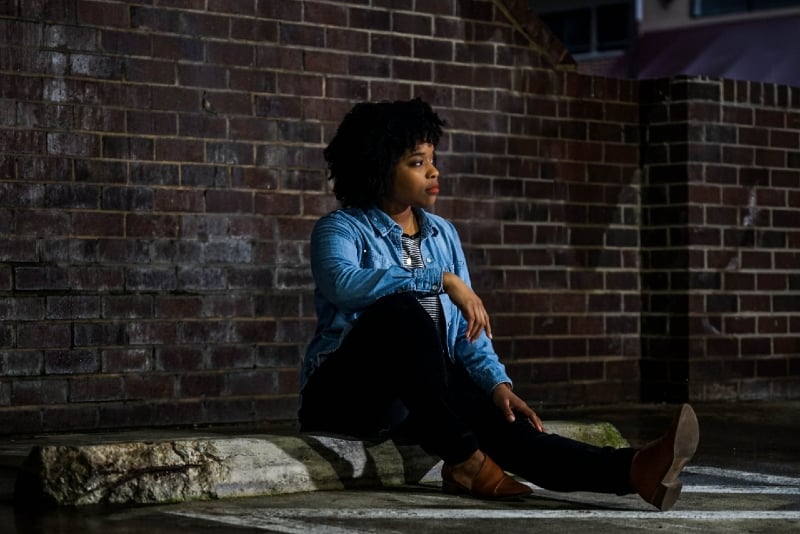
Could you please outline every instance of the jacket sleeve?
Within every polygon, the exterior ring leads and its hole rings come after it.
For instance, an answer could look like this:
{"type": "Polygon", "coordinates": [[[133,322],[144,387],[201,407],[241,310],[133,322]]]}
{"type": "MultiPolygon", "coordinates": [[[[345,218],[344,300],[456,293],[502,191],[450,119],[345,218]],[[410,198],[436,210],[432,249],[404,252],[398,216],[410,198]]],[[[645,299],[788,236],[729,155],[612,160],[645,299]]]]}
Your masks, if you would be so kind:
{"type": "MultiPolygon", "coordinates": [[[[458,320],[456,340],[454,350],[456,359],[460,361],[475,382],[485,391],[489,394],[498,384],[505,383],[513,385],[511,379],[507,374],[504,366],[495,351],[492,343],[484,331],[473,343],[466,338],[467,322],[460,310],[457,315],[458,320]]],[[[457,259],[455,272],[471,289],[472,285],[465,256],[459,240],[456,244],[454,254],[457,259]]]]}
{"type": "Polygon", "coordinates": [[[439,268],[405,268],[398,265],[389,265],[378,267],[362,266],[362,257],[370,251],[364,249],[363,241],[351,222],[341,215],[331,214],[320,219],[313,229],[311,239],[311,263],[312,273],[318,289],[326,299],[341,310],[350,313],[362,310],[384,296],[399,292],[415,292],[439,294],[442,290],[443,269],[439,268]]]}

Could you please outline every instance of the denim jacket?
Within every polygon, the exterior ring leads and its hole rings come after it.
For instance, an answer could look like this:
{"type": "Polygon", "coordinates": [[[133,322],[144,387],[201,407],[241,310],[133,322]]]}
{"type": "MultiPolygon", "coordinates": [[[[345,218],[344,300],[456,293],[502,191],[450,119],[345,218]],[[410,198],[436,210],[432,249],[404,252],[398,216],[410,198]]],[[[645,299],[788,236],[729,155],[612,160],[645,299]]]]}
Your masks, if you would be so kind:
{"type": "Polygon", "coordinates": [[[383,296],[405,291],[440,295],[445,320],[447,348],[450,358],[461,363],[476,383],[488,393],[502,382],[512,383],[484,331],[473,343],[466,339],[467,322],[458,308],[443,290],[442,284],[444,271],[453,272],[470,286],[469,273],[459,237],[453,225],[443,218],[415,208],[421,235],[421,251],[426,268],[410,268],[402,266],[401,227],[381,209],[374,207],[368,209],[353,208],[334,211],[324,216],[316,223],[311,235],[311,267],[316,286],[314,295],[318,322],[316,332],[308,348],[301,375],[301,391],[311,375],[330,353],[337,349],[363,310],[383,296]]]}

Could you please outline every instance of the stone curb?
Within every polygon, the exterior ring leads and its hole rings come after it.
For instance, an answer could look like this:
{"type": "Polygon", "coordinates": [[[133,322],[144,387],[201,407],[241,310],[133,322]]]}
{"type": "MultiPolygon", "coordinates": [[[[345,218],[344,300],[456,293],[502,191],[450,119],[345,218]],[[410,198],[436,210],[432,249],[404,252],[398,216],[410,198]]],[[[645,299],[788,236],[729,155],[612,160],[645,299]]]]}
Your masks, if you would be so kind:
{"type": "MultiPolygon", "coordinates": [[[[262,496],[321,490],[331,490],[358,487],[389,487],[440,481],[440,461],[415,446],[398,444],[390,441],[375,444],[323,435],[263,435],[199,437],[201,436],[126,439],[117,441],[93,442],[83,439],[71,443],[66,439],[33,446],[28,451],[16,477],[15,499],[24,502],[41,502],[69,506],[104,503],[129,504],[169,503],[196,500],[262,496]]],[[[597,445],[619,447],[628,445],[614,426],[607,423],[586,424],[555,421],[546,423],[547,431],[597,445]]]]}

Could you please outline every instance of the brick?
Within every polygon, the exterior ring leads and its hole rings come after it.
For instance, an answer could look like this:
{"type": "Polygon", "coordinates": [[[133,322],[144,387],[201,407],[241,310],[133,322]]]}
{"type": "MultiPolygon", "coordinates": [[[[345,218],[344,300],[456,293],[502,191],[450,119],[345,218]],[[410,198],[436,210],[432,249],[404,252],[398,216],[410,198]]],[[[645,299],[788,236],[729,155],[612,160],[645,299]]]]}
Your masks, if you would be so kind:
{"type": "Polygon", "coordinates": [[[260,116],[276,118],[280,117],[291,118],[298,118],[302,117],[301,110],[301,101],[299,98],[287,97],[268,97],[256,96],[255,105],[256,116],[260,116]]]}
{"type": "Polygon", "coordinates": [[[401,34],[413,34],[431,36],[433,32],[433,22],[431,17],[426,15],[412,14],[394,12],[392,15],[392,31],[401,34]]]}
{"type": "Polygon", "coordinates": [[[252,243],[242,240],[231,240],[223,242],[215,242],[207,243],[204,248],[204,258],[207,263],[225,263],[229,264],[242,263],[249,263],[253,262],[252,243]]]}
{"type": "Polygon", "coordinates": [[[158,110],[175,111],[192,111],[199,112],[202,110],[201,101],[201,95],[198,90],[179,87],[173,87],[155,86],[151,88],[152,100],[152,109],[158,110]]]}
{"type": "Polygon", "coordinates": [[[176,77],[176,65],[172,62],[147,59],[126,58],[124,64],[125,80],[135,82],[145,82],[155,84],[162,84],[171,85],[175,83],[176,77]]]}
{"type": "MultiPolygon", "coordinates": [[[[150,56],[152,51],[151,42],[151,36],[124,31],[120,31],[105,29],[98,32],[95,30],[90,30],[93,36],[99,32],[101,46],[102,50],[122,55],[143,56],[150,56]]],[[[159,52],[163,54],[163,47],[158,47],[159,52]]],[[[80,29],[87,31],[84,27],[80,29]]]]}
{"type": "Polygon", "coordinates": [[[17,381],[12,384],[12,401],[14,406],[38,405],[51,404],[63,404],[67,402],[69,389],[68,381],[64,379],[39,379],[33,380],[17,381]]]}
{"type": "Polygon", "coordinates": [[[231,65],[251,67],[255,65],[255,49],[253,45],[225,42],[208,42],[206,45],[206,60],[210,63],[217,63],[225,65],[231,65]]]}
{"type": "Polygon", "coordinates": [[[254,8],[254,3],[250,0],[209,0],[208,5],[208,10],[214,12],[220,12],[244,15],[252,15],[255,13],[254,8]]]}
{"type": "Polygon", "coordinates": [[[19,236],[35,236],[39,237],[65,235],[69,232],[69,213],[50,210],[25,210],[17,213],[16,229],[19,236]]]}
{"type": "Polygon", "coordinates": [[[185,373],[178,376],[178,389],[180,398],[185,399],[195,397],[206,397],[213,398],[219,396],[223,390],[224,375],[217,373],[185,373]]]}
{"type": "Polygon", "coordinates": [[[179,85],[196,87],[215,88],[221,89],[227,87],[227,69],[223,67],[204,65],[189,65],[179,64],[177,67],[177,77],[179,85]]]}
{"type": "Polygon", "coordinates": [[[432,81],[433,75],[433,66],[429,63],[425,62],[411,61],[394,60],[392,64],[393,74],[396,79],[420,81],[432,81]]]}
{"type": "Polygon", "coordinates": [[[96,322],[89,322],[85,323],[74,323],[73,330],[74,345],[82,347],[117,345],[123,345],[126,341],[125,337],[124,326],[118,323],[96,322]]]}
{"type": "Polygon", "coordinates": [[[67,272],[65,269],[56,267],[17,267],[15,270],[15,285],[17,290],[55,290],[68,288],[67,279],[67,272]]]}
{"type": "Polygon", "coordinates": [[[362,76],[378,78],[389,78],[391,74],[391,61],[387,58],[369,56],[351,55],[349,59],[348,72],[354,76],[362,76]]]}
{"type": "Polygon", "coordinates": [[[277,79],[279,93],[306,96],[323,96],[323,80],[322,76],[290,73],[279,73],[277,79]]]}
{"type": "Polygon", "coordinates": [[[157,297],[155,301],[155,317],[160,318],[190,318],[202,316],[203,302],[200,297],[190,296],[166,296],[162,297],[157,297]]]}
{"type": "Polygon", "coordinates": [[[353,98],[359,100],[367,100],[369,93],[369,84],[363,80],[352,80],[348,78],[333,78],[328,79],[325,88],[326,95],[330,98],[353,98]]]}
{"type": "Polygon", "coordinates": [[[121,377],[117,376],[95,376],[91,377],[74,378],[69,380],[69,396],[71,402],[92,402],[116,400],[123,398],[122,384],[123,384],[121,377]]]}
{"type": "Polygon", "coordinates": [[[249,296],[237,295],[211,295],[203,299],[203,317],[222,317],[243,316],[247,317],[253,315],[253,307],[249,296]]]}
{"type": "Polygon", "coordinates": [[[107,236],[122,236],[124,232],[124,217],[120,214],[114,214],[95,212],[77,212],[72,214],[71,224],[74,235],[81,236],[93,236],[98,237],[107,236]]]}
{"type": "Polygon", "coordinates": [[[277,388],[277,376],[275,372],[267,370],[254,370],[246,372],[230,373],[227,374],[225,392],[233,396],[237,396],[258,395],[275,392],[277,388]]]}
{"type": "MultiPolygon", "coordinates": [[[[232,346],[216,345],[212,351],[210,361],[211,367],[215,369],[242,369],[240,368],[252,369],[254,365],[254,356],[253,347],[236,345],[232,346]]],[[[239,373],[226,373],[228,382],[231,376],[239,373]]],[[[232,392],[229,388],[228,392],[235,395],[240,393],[232,392]]]]}
{"type": "Polygon", "coordinates": [[[149,374],[129,374],[124,377],[125,398],[130,399],[136,399],[149,400],[175,397],[176,381],[175,377],[170,375],[149,374]]]}
{"type": "Polygon", "coordinates": [[[158,189],[154,191],[154,207],[157,211],[180,212],[203,212],[205,209],[205,195],[200,191],[165,189],[158,189]]]}
{"type": "Polygon", "coordinates": [[[152,368],[152,351],[149,349],[107,349],[102,352],[101,359],[103,372],[107,373],[147,371],[152,368]]]}
{"type": "Polygon", "coordinates": [[[75,182],[100,183],[110,184],[115,183],[125,183],[127,180],[127,165],[122,162],[118,162],[87,160],[80,160],[75,163],[75,182]]]}
{"type": "Polygon", "coordinates": [[[121,61],[116,58],[96,55],[84,54],[71,54],[69,57],[69,73],[73,76],[84,76],[94,78],[100,78],[106,80],[118,80],[122,79],[123,65],[121,61]]]}
{"type": "Polygon", "coordinates": [[[109,4],[108,2],[81,0],[77,0],[77,18],[80,23],[91,26],[115,26],[123,28],[129,27],[131,23],[127,4],[109,4]]]}
{"type": "Polygon", "coordinates": [[[201,38],[197,37],[185,37],[162,35],[152,35],[152,44],[153,50],[158,50],[158,58],[187,61],[202,61],[204,58],[204,44],[201,38]]]}
{"type": "Polygon", "coordinates": [[[180,289],[185,290],[203,290],[224,289],[226,285],[226,279],[224,270],[220,268],[215,268],[209,267],[207,268],[194,267],[179,269],[177,277],[177,284],[180,289]]]}
{"type": "MultiPolygon", "coordinates": [[[[43,368],[42,353],[38,351],[9,351],[4,354],[0,361],[5,376],[32,376],[41,375],[43,368]]],[[[20,381],[17,383],[24,383],[20,381]]]]}
{"type": "Polygon", "coordinates": [[[135,137],[109,136],[102,137],[102,152],[104,157],[109,158],[124,159],[149,160],[153,160],[153,140],[145,138],[135,137]]]}
{"type": "Polygon", "coordinates": [[[304,63],[304,56],[317,53],[317,51],[307,51],[300,49],[295,49],[278,46],[269,45],[265,46],[258,46],[256,49],[256,67],[260,69],[265,69],[298,70],[298,67],[304,63]]]}
{"type": "Polygon", "coordinates": [[[130,268],[126,270],[126,288],[130,290],[148,291],[167,291],[177,289],[176,274],[173,269],[159,268],[130,268]]]}
{"type": "MultiPolygon", "coordinates": [[[[157,139],[155,147],[155,159],[159,161],[188,162],[203,162],[205,159],[205,146],[203,142],[198,140],[170,139],[157,139]]],[[[169,166],[168,178],[170,183],[177,183],[177,175],[178,169],[176,165],[169,166]]],[[[155,169],[156,165],[149,168],[155,169]]]]}
{"type": "Polygon", "coordinates": [[[276,341],[280,343],[297,343],[304,344],[305,340],[313,337],[316,324],[315,320],[300,319],[296,320],[290,319],[283,319],[278,322],[278,329],[276,341]]]}
{"type": "Polygon", "coordinates": [[[302,362],[303,356],[297,346],[283,345],[267,346],[258,346],[255,366],[261,368],[299,368],[302,362]]]}
{"type": "Polygon", "coordinates": [[[0,428],[6,429],[4,433],[15,434],[28,434],[41,432],[43,428],[42,423],[42,414],[39,408],[15,408],[11,410],[0,410],[0,428]]]}
{"type": "Polygon", "coordinates": [[[342,21],[347,20],[348,10],[347,6],[342,6],[312,2],[307,2],[304,7],[304,21],[314,24],[331,25],[338,25],[342,21]]]}
{"type": "Polygon", "coordinates": [[[241,40],[254,41],[258,43],[269,42],[276,42],[278,38],[278,21],[245,19],[236,17],[231,20],[231,38],[241,40]]]}
{"type": "Polygon", "coordinates": [[[253,320],[241,320],[233,323],[231,329],[231,341],[238,343],[258,343],[274,341],[276,333],[276,325],[274,321],[266,320],[257,319],[253,320]]]}
{"type": "Polygon", "coordinates": [[[222,422],[234,420],[241,421],[252,421],[255,417],[251,400],[232,400],[224,399],[208,399],[204,401],[207,417],[210,422],[222,422]]]}
{"type": "Polygon", "coordinates": [[[293,420],[296,416],[298,408],[298,395],[294,394],[280,397],[259,398],[254,401],[254,408],[257,415],[257,420],[261,419],[260,414],[269,413],[274,415],[276,421],[285,420],[283,421],[293,420]]]}
{"type": "Polygon", "coordinates": [[[226,121],[222,118],[208,116],[190,115],[185,115],[181,114],[178,118],[179,135],[187,137],[218,138],[222,138],[226,137],[226,121]]]}
{"type": "Polygon", "coordinates": [[[365,53],[369,50],[369,34],[365,31],[348,30],[340,28],[330,28],[325,30],[325,38],[327,45],[327,50],[331,51],[335,50],[352,52],[365,53]]]}
{"type": "Polygon", "coordinates": [[[256,13],[258,16],[270,19],[287,20],[299,21],[302,17],[302,5],[294,2],[282,2],[258,1],[256,9],[256,13]]]}
{"type": "Polygon", "coordinates": [[[96,157],[100,155],[100,149],[101,145],[99,136],[73,133],[48,133],[46,136],[47,153],[51,155],[64,155],[88,157],[96,157]]]}
{"type": "Polygon", "coordinates": [[[229,82],[229,88],[233,90],[263,93],[270,93],[275,92],[276,86],[276,73],[259,70],[249,69],[240,69],[232,68],[228,70],[229,82]]]}
{"type": "Polygon", "coordinates": [[[205,369],[205,359],[202,350],[198,348],[178,347],[166,347],[157,349],[155,361],[155,369],[162,371],[180,371],[184,372],[189,371],[205,369]]]}
{"type": "Polygon", "coordinates": [[[206,195],[207,211],[217,213],[253,213],[253,194],[248,192],[228,191],[208,191],[206,195]]]}
{"type": "Polygon", "coordinates": [[[74,290],[113,291],[123,289],[123,275],[121,269],[108,267],[73,267],[68,270],[69,285],[74,290]]]}
{"type": "Polygon", "coordinates": [[[45,431],[87,430],[96,428],[98,423],[98,408],[90,404],[79,405],[63,407],[59,406],[47,407],[42,410],[42,425],[41,429],[45,431]]]}
{"type": "Polygon", "coordinates": [[[109,210],[130,211],[148,211],[152,210],[153,202],[153,192],[151,188],[137,187],[106,187],[103,192],[102,207],[109,210]]]}
{"type": "Polygon", "coordinates": [[[308,25],[294,24],[287,22],[283,22],[279,27],[279,38],[281,44],[289,46],[302,46],[320,48],[325,48],[325,32],[323,28],[308,25]]]}
{"type": "Polygon", "coordinates": [[[276,122],[253,117],[236,117],[230,119],[230,126],[231,136],[240,140],[251,140],[264,142],[277,139],[277,131],[276,122]]]}
{"type": "Polygon", "coordinates": [[[157,322],[133,322],[126,325],[126,331],[130,345],[170,345],[175,343],[177,339],[177,325],[173,323],[157,322]]]}
{"type": "Polygon", "coordinates": [[[359,28],[374,31],[389,31],[391,28],[391,13],[388,11],[369,9],[357,7],[354,7],[349,9],[349,24],[351,28],[359,28]]]}
{"type": "Polygon", "coordinates": [[[164,424],[166,422],[162,420],[162,412],[158,411],[150,404],[132,402],[118,403],[111,402],[100,405],[98,412],[98,426],[101,428],[120,428],[145,427],[164,424]]]}
{"type": "Polygon", "coordinates": [[[99,360],[96,352],[87,350],[51,350],[44,353],[44,369],[46,374],[73,374],[94,373],[99,370],[99,360]]]}
{"type": "MultiPolygon", "coordinates": [[[[207,161],[211,163],[234,165],[253,165],[254,150],[252,145],[247,143],[227,142],[210,142],[206,144],[207,157],[207,161]]],[[[212,201],[208,201],[209,209],[212,205],[212,201]]]]}
{"type": "Polygon", "coordinates": [[[223,217],[197,216],[186,215],[181,218],[181,234],[184,239],[196,239],[205,240],[212,239],[216,237],[227,238],[229,232],[230,224],[229,220],[223,217]]]}
{"type": "Polygon", "coordinates": [[[47,298],[47,318],[56,320],[97,318],[100,314],[100,301],[99,297],[93,296],[74,296],[58,297],[55,296],[47,298]]]}

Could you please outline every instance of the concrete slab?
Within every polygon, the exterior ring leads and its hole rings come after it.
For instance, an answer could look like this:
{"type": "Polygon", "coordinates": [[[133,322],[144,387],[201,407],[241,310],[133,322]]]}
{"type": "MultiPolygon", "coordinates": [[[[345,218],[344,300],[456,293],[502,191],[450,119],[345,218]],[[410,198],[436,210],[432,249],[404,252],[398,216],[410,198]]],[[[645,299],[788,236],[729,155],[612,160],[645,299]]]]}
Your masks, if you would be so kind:
{"type": "MultiPolygon", "coordinates": [[[[397,487],[407,484],[440,480],[440,462],[417,446],[402,445],[392,442],[370,443],[333,436],[288,434],[232,434],[150,431],[101,435],[83,434],[46,436],[30,440],[0,443],[0,474],[14,477],[16,499],[70,506],[105,503],[168,503],[234,497],[248,497],[361,487],[397,487]]],[[[548,431],[597,445],[626,446],[627,442],[614,426],[607,423],[578,423],[563,421],[546,422],[548,431]]],[[[9,490],[10,481],[6,480],[0,487],[9,490]]]]}

